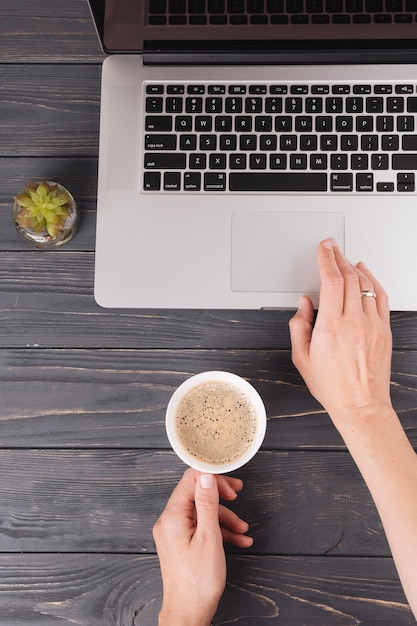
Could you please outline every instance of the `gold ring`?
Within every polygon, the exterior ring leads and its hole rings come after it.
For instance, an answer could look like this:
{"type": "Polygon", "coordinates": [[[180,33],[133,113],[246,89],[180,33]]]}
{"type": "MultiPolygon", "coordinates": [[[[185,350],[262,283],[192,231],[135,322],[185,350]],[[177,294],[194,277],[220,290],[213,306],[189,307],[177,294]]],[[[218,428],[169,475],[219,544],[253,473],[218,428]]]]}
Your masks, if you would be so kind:
{"type": "Polygon", "coordinates": [[[362,291],[361,293],[361,297],[371,297],[376,298],[376,293],[374,291],[368,290],[370,291],[362,291]]]}

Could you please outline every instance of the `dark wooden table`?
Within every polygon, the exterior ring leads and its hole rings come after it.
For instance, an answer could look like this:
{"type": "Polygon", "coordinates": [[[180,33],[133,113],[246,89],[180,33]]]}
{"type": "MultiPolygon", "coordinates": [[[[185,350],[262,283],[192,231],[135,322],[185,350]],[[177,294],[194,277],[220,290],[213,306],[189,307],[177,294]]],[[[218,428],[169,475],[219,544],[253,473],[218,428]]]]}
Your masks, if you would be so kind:
{"type": "MultiPolygon", "coordinates": [[[[103,310],[93,299],[93,282],[101,53],[85,0],[2,0],[0,10],[0,622],[1,626],[143,626],[155,624],[161,599],[160,573],[150,529],[184,468],[169,448],[164,429],[164,410],[171,393],[188,375],[215,368],[233,371],[249,379],[265,399],[269,418],[268,431],[262,451],[239,473],[247,485],[235,508],[250,523],[255,545],[245,553],[229,549],[229,582],[214,624],[307,626],[410,625],[415,623],[405,600],[378,517],[365,485],[328,417],[312,399],[291,363],[288,324],[291,312],[103,310]],[[57,251],[37,251],[18,237],[10,218],[12,198],[29,179],[56,179],[73,191],[83,214],[80,230],[71,243],[57,251]]],[[[412,443],[417,443],[417,313],[392,313],[394,348],[392,383],[393,400],[412,443]]]]}

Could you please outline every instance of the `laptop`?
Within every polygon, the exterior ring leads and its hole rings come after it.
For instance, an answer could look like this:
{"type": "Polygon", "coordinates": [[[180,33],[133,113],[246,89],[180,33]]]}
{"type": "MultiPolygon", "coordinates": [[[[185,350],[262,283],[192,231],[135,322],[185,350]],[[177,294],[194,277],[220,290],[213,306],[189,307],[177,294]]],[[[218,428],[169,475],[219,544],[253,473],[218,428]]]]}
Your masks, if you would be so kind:
{"type": "Polygon", "coordinates": [[[412,0],[98,0],[89,1],[103,49],[108,55],[103,64],[102,81],[95,281],[95,299],[101,306],[131,308],[279,309],[296,307],[300,294],[308,294],[317,306],[320,283],[316,263],[316,248],[321,239],[332,235],[353,263],[363,259],[389,292],[391,310],[417,310],[417,206],[416,185],[417,153],[417,2],[412,0]]]}

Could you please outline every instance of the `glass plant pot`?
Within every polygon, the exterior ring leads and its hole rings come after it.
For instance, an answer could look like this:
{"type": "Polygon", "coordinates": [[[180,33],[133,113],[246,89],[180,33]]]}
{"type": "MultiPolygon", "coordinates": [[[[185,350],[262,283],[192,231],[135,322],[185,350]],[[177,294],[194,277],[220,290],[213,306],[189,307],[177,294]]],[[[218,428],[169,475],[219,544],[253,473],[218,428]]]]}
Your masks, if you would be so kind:
{"type": "Polygon", "coordinates": [[[21,236],[39,248],[54,248],[63,245],[69,241],[78,229],[79,221],[79,210],[73,197],[65,187],[53,181],[29,182],[15,198],[12,213],[14,225],[21,236]]]}

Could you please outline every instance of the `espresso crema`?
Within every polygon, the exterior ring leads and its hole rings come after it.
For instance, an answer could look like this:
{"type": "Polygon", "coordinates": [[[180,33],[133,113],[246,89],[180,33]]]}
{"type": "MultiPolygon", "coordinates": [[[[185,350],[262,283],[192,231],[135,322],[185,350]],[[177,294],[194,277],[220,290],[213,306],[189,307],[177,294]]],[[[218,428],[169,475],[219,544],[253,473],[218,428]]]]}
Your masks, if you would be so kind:
{"type": "Polygon", "coordinates": [[[228,463],[237,459],[243,455],[251,445],[255,437],[257,426],[257,419],[255,407],[250,399],[242,390],[230,383],[221,381],[209,381],[197,385],[189,390],[178,404],[175,419],[175,428],[177,436],[184,447],[191,455],[200,460],[212,464],[221,464],[228,463]]]}

